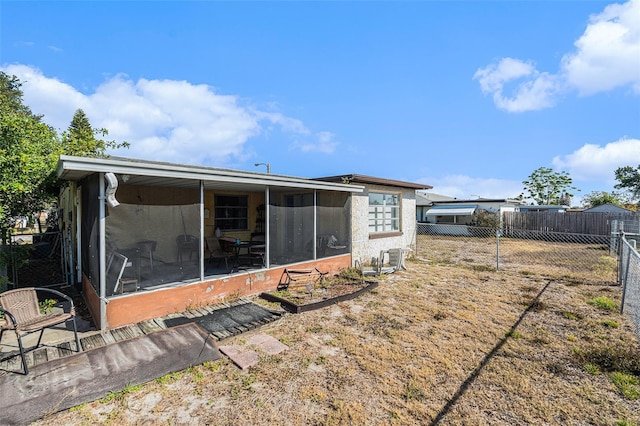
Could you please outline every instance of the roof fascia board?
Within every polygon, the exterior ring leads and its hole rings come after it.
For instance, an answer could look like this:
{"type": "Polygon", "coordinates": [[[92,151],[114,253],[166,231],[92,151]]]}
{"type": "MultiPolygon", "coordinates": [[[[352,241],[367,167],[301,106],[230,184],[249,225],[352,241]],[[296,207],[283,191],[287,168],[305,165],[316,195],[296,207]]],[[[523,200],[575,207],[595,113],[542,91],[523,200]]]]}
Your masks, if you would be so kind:
{"type": "Polygon", "coordinates": [[[356,185],[320,182],[314,180],[277,175],[235,171],[224,169],[205,168],[198,166],[187,166],[162,163],[152,163],[68,156],[61,156],[57,168],[57,173],[59,177],[63,175],[64,171],[106,172],[166,178],[185,179],[218,182],[249,184],[255,184],[264,186],[329,190],[348,192],[364,192],[364,187],[356,185]]]}
{"type": "Polygon", "coordinates": [[[425,190],[432,189],[432,186],[425,184],[420,184],[390,179],[381,178],[370,176],[355,174],[346,174],[342,175],[315,178],[314,180],[330,182],[336,182],[344,180],[351,182],[363,184],[374,184],[386,186],[391,186],[403,188],[408,188],[418,190],[425,190]]]}

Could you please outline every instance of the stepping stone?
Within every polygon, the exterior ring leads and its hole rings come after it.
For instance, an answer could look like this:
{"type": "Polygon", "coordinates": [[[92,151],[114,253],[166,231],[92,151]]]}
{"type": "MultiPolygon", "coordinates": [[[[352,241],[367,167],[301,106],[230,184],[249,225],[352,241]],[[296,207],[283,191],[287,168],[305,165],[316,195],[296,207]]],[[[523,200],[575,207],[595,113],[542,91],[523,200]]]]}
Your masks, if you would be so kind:
{"type": "Polygon", "coordinates": [[[252,350],[245,349],[241,346],[237,345],[229,345],[225,346],[219,346],[218,350],[227,356],[231,359],[231,361],[243,370],[245,370],[250,367],[258,364],[259,360],[258,353],[252,350]]]}
{"type": "Polygon", "coordinates": [[[247,345],[255,346],[260,349],[264,352],[270,355],[274,355],[279,353],[289,348],[288,347],[273,337],[265,334],[256,334],[247,340],[247,345]]]}

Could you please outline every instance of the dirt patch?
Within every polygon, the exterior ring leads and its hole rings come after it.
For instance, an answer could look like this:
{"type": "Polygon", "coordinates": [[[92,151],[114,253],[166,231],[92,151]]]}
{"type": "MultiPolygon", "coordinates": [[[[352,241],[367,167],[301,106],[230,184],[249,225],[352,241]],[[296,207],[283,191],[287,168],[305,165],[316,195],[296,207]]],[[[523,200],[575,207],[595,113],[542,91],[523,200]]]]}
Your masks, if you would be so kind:
{"type": "MultiPolygon", "coordinates": [[[[132,389],[114,390],[112,397],[52,415],[35,423],[39,425],[128,424],[211,424],[232,425],[314,424],[333,425],[362,424],[412,425],[419,424],[512,425],[541,424],[640,424],[640,399],[633,399],[633,391],[622,392],[619,370],[636,371],[621,360],[640,359],[640,345],[629,320],[615,310],[589,302],[607,297],[619,305],[621,288],[547,277],[530,270],[525,274],[511,269],[504,271],[438,264],[429,261],[409,260],[407,270],[381,278],[378,287],[351,300],[297,315],[285,314],[282,319],[254,331],[227,339],[220,344],[245,344],[255,332],[271,335],[290,348],[279,354],[262,356],[258,364],[243,372],[226,358],[185,370],[132,389]]],[[[272,309],[273,303],[254,299],[272,309]]],[[[633,381],[625,382],[633,389],[633,381]]]]}

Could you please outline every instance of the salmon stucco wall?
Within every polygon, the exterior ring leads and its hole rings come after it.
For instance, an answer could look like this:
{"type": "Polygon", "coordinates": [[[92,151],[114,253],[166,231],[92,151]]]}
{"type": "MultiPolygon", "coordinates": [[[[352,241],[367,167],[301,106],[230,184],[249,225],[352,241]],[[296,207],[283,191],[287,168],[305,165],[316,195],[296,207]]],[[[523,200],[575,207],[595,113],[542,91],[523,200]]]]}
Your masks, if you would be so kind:
{"type": "Polygon", "coordinates": [[[363,193],[352,194],[352,262],[358,261],[362,264],[369,264],[374,257],[378,258],[381,250],[397,248],[413,249],[415,244],[416,226],[416,205],[415,190],[384,186],[367,185],[363,193]],[[369,191],[385,193],[401,193],[401,216],[400,231],[386,234],[370,234],[368,217],[369,207],[369,191]]]}
{"type": "Polygon", "coordinates": [[[82,290],[83,298],[91,315],[91,316],[96,324],[96,326],[100,328],[100,301],[99,296],[91,285],[91,283],[87,277],[83,273],[82,278],[82,290]]]}
{"type": "MultiPolygon", "coordinates": [[[[266,270],[257,270],[196,283],[181,285],[174,287],[128,294],[123,296],[111,298],[107,306],[107,324],[100,329],[111,329],[130,324],[198,307],[222,302],[245,296],[255,295],[261,292],[275,290],[285,267],[266,270]]],[[[296,269],[317,267],[323,273],[335,274],[351,265],[351,256],[347,254],[310,262],[287,265],[288,269],[296,269]]],[[[92,310],[92,317],[99,323],[99,309],[92,310]]],[[[92,287],[88,292],[93,293],[94,297],[98,301],[92,287]]]]}

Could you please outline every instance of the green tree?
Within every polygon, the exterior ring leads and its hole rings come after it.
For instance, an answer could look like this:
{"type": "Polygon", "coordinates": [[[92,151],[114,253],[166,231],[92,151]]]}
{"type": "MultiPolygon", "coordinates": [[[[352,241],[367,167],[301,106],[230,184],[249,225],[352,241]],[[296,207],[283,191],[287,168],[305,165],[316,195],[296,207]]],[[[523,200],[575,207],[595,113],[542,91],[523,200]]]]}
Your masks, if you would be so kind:
{"type": "Polygon", "coordinates": [[[15,76],[10,76],[0,71],[0,230],[5,230],[10,227],[13,218],[38,212],[54,199],[57,194],[55,167],[59,156],[62,152],[62,146],[55,130],[41,121],[40,117],[33,114],[22,100],[21,84],[15,76]]]}
{"type": "Polygon", "coordinates": [[[582,202],[583,207],[590,208],[606,204],[611,204],[622,207],[624,206],[624,202],[621,199],[619,195],[614,192],[612,193],[607,192],[603,191],[593,191],[584,196],[582,202]]]}
{"type": "Polygon", "coordinates": [[[551,168],[541,167],[533,172],[527,179],[523,181],[524,187],[520,198],[523,199],[529,198],[534,200],[539,205],[569,205],[574,194],[569,191],[578,190],[572,184],[572,179],[566,171],[554,172],[551,168]]]}
{"type": "Polygon", "coordinates": [[[0,112],[3,116],[9,114],[18,114],[35,118],[39,121],[40,117],[34,116],[28,106],[24,105],[22,102],[22,97],[21,84],[19,80],[16,76],[10,76],[0,70],[0,112]]]}
{"type": "Polygon", "coordinates": [[[107,141],[100,138],[108,135],[108,131],[103,128],[93,128],[90,123],[88,118],[82,109],[77,109],[68,128],[63,134],[62,139],[65,153],[69,155],[92,157],[107,157],[106,153],[107,149],[113,149],[124,148],[129,146],[128,142],[117,143],[114,141],[107,141]]]}
{"type": "Polygon", "coordinates": [[[615,179],[619,182],[614,187],[617,189],[627,190],[632,200],[640,199],[640,165],[635,168],[628,166],[621,167],[615,170],[615,179]]]}

